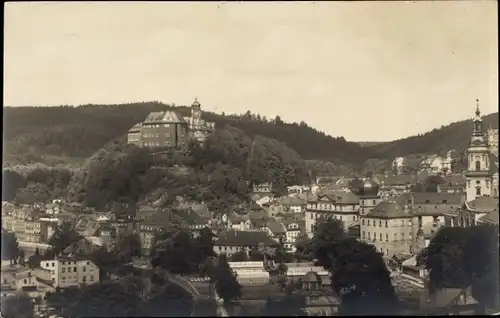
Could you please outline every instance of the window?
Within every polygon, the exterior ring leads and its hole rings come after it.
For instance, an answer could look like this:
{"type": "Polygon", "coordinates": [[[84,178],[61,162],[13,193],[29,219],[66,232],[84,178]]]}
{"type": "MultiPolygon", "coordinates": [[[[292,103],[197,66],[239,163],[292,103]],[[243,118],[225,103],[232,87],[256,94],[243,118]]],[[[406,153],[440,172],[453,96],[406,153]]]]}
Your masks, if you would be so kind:
{"type": "Polygon", "coordinates": [[[370,232],[366,233],[368,234],[368,239],[372,238],[369,236],[371,236],[370,232]]]}
{"type": "Polygon", "coordinates": [[[311,212],[310,217],[310,219],[313,219],[313,214],[311,212]]]}
{"type": "Polygon", "coordinates": [[[404,233],[401,233],[401,240],[404,240],[405,238],[405,237],[404,233]]]}
{"type": "Polygon", "coordinates": [[[397,233],[394,233],[393,236],[393,240],[396,241],[397,241],[397,233]]]}
{"type": "Polygon", "coordinates": [[[94,277],[92,275],[88,277],[90,278],[90,281],[94,281],[94,277]]]}
{"type": "Polygon", "coordinates": [[[55,263],[53,261],[52,263],[52,267],[55,267],[55,263]]]}
{"type": "Polygon", "coordinates": [[[480,161],[476,161],[475,163],[475,167],[476,171],[480,171],[481,167],[480,161]]]}
{"type": "Polygon", "coordinates": [[[372,201],[373,205],[376,205],[376,200],[374,200],[372,201]]]}
{"type": "Polygon", "coordinates": [[[82,279],[83,282],[86,282],[86,276],[83,276],[82,279]]]}
{"type": "Polygon", "coordinates": [[[363,231],[362,234],[362,238],[365,239],[365,231],[363,231]]]}
{"type": "Polygon", "coordinates": [[[83,270],[83,272],[86,272],[86,267],[84,265],[83,270]]]}
{"type": "Polygon", "coordinates": [[[425,202],[425,204],[430,204],[430,199],[426,199],[425,202]]]}
{"type": "Polygon", "coordinates": [[[388,228],[388,221],[385,221],[385,227],[388,228]]]}
{"type": "Polygon", "coordinates": [[[379,227],[382,227],[382,222],[383,221],[379,220],[379,227]]]}
{"type": "Polygon", "coordinates": [[[386,241],[389,241],[389,236],[390,235],[386,234],[386,241]]]}
{"type": "Polygon", "coordinates": [[[476,185],[480,185],[480,180],[476,180],[476,185]]]}
{"type": "MultiPolygon", "coordinates": [[[[72,272],[71,271],[71,267],[68,267],[68,273],[72,272]]],[[[75,271],[76,273],[76,270],[75,271]]]]}
{"type": "Polygon", "coordinates": [[[389,252],[387,248],[386,251],[386,255],[389,255],[389,252]]]}
{"type": "Polygon", "coordinates": [[[373,239],[376,240],[377,236],[376,237],[376,232],[373,232],[373,239]]]}
{"type": "Polygon", "coordinates": [[[27,284],[27,279],[24,279],[24,284],[27,284]]]}
{"type": "Polygon", "coordinates": [[[367,220],[367,225],[370,226],[370,220],[367,220]]]}
{"type": "Polygon", "coordinates": [[[74,270],[74,272],[77,272],[77,267],[75,265],[74,270]]]}
{"type": "Polygon", "coordinates": [[[382,235],[382,233],[379,233],[379,238],[381,242],[383,240],[382,235]]]}
{"type": "Polygon", "coordinates": [[[479,196],[481,195],[481,189],[482,188],[478,187],[476,189],[476,195],[479,196]]]}
{"type": "Polygon", "coordinates": [[[66,272],[66,269],[64,268],[62,268],[61,272],[64,273],[66,272]]]}

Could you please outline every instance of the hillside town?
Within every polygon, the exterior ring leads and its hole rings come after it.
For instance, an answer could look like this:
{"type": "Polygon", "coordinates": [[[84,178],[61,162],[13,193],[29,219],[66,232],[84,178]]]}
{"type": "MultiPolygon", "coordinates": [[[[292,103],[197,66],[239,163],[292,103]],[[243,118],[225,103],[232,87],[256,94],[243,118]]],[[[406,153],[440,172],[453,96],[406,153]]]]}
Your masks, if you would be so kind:
{"type": "MultiPolygon", "coordinates": [[[[105,211],[62,199],[28,205],[4,201],[2,205],[2,238],[13,235],[19,250],[2,262],[1,279],[2,299],[21,294],[30,296],[36,314],[41,317],[56,315],[53,302],[46,301],[62,290],[102,284],[124,278],[135,270],[154,271],[162,233],[177,231],[188,233],[194,240],[213,235],[209,262],[224,256],[241,289],[240,296],[232,299],[232,308],[228,314],[225,295],[219,295],[209,275],[169,271],[169,278],[198,301],[212,300],[216,303],[218,316],[260,315],[258,311],[249,312],[250,308],[260,308],[291,295],[299,300],[299,315],[338,315],[342,304],[342,297],[330,288],[332,272],[318,261],[318,256],[309,259],[300,256],[304,249],[304,242],[314,239],[322,225],[333,220],[342,226],[347,236],[373,247],[381,256],[390,274],[396,295],[414,305],[401,310],[416,313],[436,311],[470,314],[472,306],[477,303],[468,288],[445,288],[428,293],[429,273],[425,265],[418,261],[419,255],[430,246],[434,238],[445,228],[466,228],[484,224],[499,225],[498,130],[485,130],[477,104],[467,153],[468,165],[466,172],[453,172],[452,167],[454,149],[449,150],[446,158],[435,155],[422,160],[418,173],[408,173],[406,157],[394,158],[391,171],[382,175],[360,176],[320,176],[311,184],[288,185],[284,195],[276,196],[272,182],[251,184],[251,201],[231,207],[231,212],[221,214],[211,210],[205,202],[193,202],[180,195],[167,205],[161,199],[145,205],[114,202],[105,211]],[[95,253],[124,252],[124,245],[132,251],[111,266],[105,265],[95,253]],[[432,183],[433,178],[440,178],[441,182],[432,183]]],[[[172,110],[151,114],[128,131],[128,143],[145,148],[184,148],[191,139],[202,144],[215,129],[215,124],[201,119],[201,105],[196,99],[191,106],[191,117],[183,117],[172,110]]]]}

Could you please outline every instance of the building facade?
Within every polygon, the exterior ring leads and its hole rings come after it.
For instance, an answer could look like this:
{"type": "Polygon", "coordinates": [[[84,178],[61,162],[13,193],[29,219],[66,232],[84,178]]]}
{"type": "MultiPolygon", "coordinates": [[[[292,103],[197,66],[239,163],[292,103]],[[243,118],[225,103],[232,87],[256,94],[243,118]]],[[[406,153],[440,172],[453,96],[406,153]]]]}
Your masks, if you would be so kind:
{"type": "Polygon", "coordinates": [[[489,147],[487,137],[483,130],[483,123],[480,114],[479,105],[477,105],[475,116],[473,120],[473,131],[467,151],[468,161],[468,168],[466,172],[466,177],[467,181],[466,186],[466,202],[472,201],[481,196],[491,196],[493,187],[489,147]]]}

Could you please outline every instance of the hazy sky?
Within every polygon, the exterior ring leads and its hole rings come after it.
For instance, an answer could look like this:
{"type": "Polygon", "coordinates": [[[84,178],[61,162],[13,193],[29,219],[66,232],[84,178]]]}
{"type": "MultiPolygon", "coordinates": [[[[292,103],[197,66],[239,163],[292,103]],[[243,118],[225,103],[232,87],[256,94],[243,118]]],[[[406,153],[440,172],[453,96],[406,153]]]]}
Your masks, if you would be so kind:
{"type": "Polygon", "coordinates": [[[473,1],[450,2],[391,2],[215,3],[134,2],[118,3],[7,3],[5,7],[4,106],[53,106],[65,104],[114,103],[158,100],[167,103],[190,104],[195,96],[206,110],[230,113],[242,113],[248,110],[271,118],[278,114],[286,121],[302,121],[333,136],[341,136],[354,141],[386,141],[424,132],[451,122],[472,117],[475,107],[475,99],[479,97],[483,113],[498,112],[497,1],[473,1]]]}

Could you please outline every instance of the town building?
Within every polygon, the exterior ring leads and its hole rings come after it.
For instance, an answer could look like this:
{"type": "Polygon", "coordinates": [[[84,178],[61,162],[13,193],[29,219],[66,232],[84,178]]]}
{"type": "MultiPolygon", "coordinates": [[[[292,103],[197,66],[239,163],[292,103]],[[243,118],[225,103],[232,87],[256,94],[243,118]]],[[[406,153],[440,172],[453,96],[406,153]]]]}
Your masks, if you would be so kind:
{"type": "Polygon", "coordinates": [[[285,228],[286,234],[285,232],[286,238],[284,242],[286,251],[293,254],[296,250],[296,240],[298,236],[302,233],[306,233],[306,224],[305,220],[296,220],[289,218],[281,220],[285,228]]]}
{"type": "Polygon", "coordinates": [[[382,199],[385,200],[395,197],[403,193],[407,193],[411,192],[411,188],[415,181],[415,177],[409,174],[397,175],[387,174],[389,175],[383,175],[375,176],[372,180],[379,184],[380,188],[379,193],[382,199]]]}
{"type": "Polygon", "coordinates": [[[410,209],[407,205],[403,207],[397,203],[384,201],[380,203],[368,213],[360,217],[360,227],[361,235],[360,239],[364,242],[374,245],[377,250],[385,256],[391,257],[396,254],[409,252],[409,241],[411,234],[411,227],[410,222],[411,214],[410,209]]]}
{"type": "Polygon", "coordinates": [[[171,110],[167,110],[162,112],[151,112],[142,123],[137,124],[129,131],[128,138],[128,143],[141,147],[158,148],[164,148],[168,147],[179,148],[187,145],[188,139],[189,124],[177,113],[171,110]]]}
{"type": "Polygon", "coordinates": [[[202,117],[201,105],[196,98],[195,99],[191,106],[191,117],[184,117],[184,120],[188,123],[189,127],[189,135],[190,139],[192,139],[202,143],[204,142],[210,133],[214,131],[215,127],[215,123],[204,120],[202,117]]]}
{"type": "Polygon", "coordinates": [[[487,137],[483,130],[483,123],[480,114],[479,105],[477,104],[475,115],[473,122],[473,131],[467,151],[468,161],[468,168],[465,175],[467,179],[466,190],[466,201],[472,201],[481,196],[491,196],[493,187],[491,159],[487,137]]]}
{"type": "Polygon", "coordinates": [[[214,252],[217,254],[225,254],[230,256],[240,251],[244,252],[249,256],[252,249],[257,248],[262,245],[275,249],[279,247],[279,243],[273,239],[264,231],[238,231],[230,230],[223,233],[221,233],[214,243],[214,252]]]}
{"type": "Polygon", "coordinates": [[[66,256],[58,256],[53,260],[47,260],[41,261],[40,266],[43,269],[50,271],[50,277],[53,283],[53,286],[61,288],[84,285],[90,285],[99,283],[99,269],[91,260],[77,256],[70,255],[66,256]]]}
{"type": "Polygon", "coordinates": [[[293,196],[299,194],[309,194],[311,190],[310,186],[300,185],[295,185],[293,186],[289,186],[287,187],[287,191],[288,195],[293,196]]]}
{"type": "Polygon", "coordinates": [[[343,221],[345,230],[347,231],[351,225],[355,224],[358,219],[359,215],[360,202],[358,197],[351,192],[338,191],[336,192],[328,192],[320,195],[316,198],[313,198],[307,201],[305,219],[306,233],[312,238],[316,225],[318,219],[331,217],[343,221]]]}

